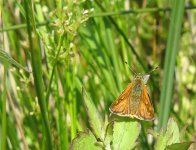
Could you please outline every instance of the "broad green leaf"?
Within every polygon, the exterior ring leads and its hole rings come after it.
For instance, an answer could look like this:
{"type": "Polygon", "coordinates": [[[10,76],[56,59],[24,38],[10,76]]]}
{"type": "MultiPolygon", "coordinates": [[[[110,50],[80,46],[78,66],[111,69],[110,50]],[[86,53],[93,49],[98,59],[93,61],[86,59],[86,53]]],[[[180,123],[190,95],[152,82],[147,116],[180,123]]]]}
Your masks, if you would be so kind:
{"type": "Polygon", "coordinates": [[[155,146],[156,150],[160,150],[164,149],[169,145],[176,143],[177,143],[181,142],[179,140],[179,129],[177,123],[171,118],[168,123],[166,132],[165,133],[163,129],[162,129],[158,137],[157,142],[155,146]]]}
{"type": "Polygon", "coordinates": [[[93,133],[96,137],[97,138],[101,139],[102,142],[104,138],[104,136],[103,121],[99,113],[91,99],[85,92],[84,87],[82,92],[83,96],[83,100],[86,110],[89,120],[89,123],[93,133]]]}
{"type": "Polygon", "coordinates": [[[135,142],[139,135],[141,129],[141,125],[136,121],[126,121],[122,122],[116,122],[114,123],[113,132],[113,149],[116,150],[128,150],[132,149],[135,145],[135,142]]]}
{"type": "Polygon", "coordinates": [[[89,131],[87,132],[80,132],[77,137],[73,140],[71,145],[69,149],[72,150],[101,150],[101,147],[97,146],[96,145],[96,141],[97,143],[95,136],[89,131]]]}
{"type": "Polygon", "coordinates": [[[13,65],[18,68],[21,69],[25,70],[27,72],[31,72],[29,71],[15,60],[10,56],[8,56],[10,55],[1,49],[0,50],[0,61],[5,62],[9,63],[7,64],[13,65]]]}
{"type": "Polygon", "coordinates": [[[188,150],[188,149],[193,142],[183,142],[181,143],[176,143],[166,147],[166,150],[188,150]]]}

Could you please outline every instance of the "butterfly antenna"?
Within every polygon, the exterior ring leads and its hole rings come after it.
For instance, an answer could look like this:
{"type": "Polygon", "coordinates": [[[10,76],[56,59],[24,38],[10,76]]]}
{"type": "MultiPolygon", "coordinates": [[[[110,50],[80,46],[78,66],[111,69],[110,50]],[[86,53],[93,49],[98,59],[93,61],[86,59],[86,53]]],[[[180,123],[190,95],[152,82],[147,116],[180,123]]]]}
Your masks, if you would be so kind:
{"type": "Polygon", "coordinates": [[[129,68],[135,75],[137,74],[128,64],[125,60],[125,63],[129,68]]]}
{"type": "Polygon", "coordinates": [[[150,74],[160,68],[159,67],[158,65],[157,67],[156,67],[149,72],[149,74],[150,74]]]}

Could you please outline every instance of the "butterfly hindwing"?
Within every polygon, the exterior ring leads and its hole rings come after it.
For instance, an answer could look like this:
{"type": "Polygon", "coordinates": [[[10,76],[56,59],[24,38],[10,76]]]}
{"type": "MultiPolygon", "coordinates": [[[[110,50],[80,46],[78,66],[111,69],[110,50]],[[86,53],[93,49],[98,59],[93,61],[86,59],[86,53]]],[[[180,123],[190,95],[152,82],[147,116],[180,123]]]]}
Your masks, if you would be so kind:
{"type": "Polygon", "coordinates": [[[142,91],[139,105],[138,109],[137,114],[136,114],[139,119],[146,120],[153,120],[154,118],[154,109],[150,99],[149,94],[148,96],[147,86],[145,85],[143,90],[142,91]]]}

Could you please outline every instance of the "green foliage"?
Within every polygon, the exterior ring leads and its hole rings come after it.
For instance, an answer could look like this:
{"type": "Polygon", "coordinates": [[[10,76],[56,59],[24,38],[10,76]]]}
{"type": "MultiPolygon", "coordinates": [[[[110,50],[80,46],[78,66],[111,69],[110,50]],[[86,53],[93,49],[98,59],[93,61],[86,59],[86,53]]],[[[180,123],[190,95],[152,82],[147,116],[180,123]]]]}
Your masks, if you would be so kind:
{"type": "Polygon", "coordinates": [[[164,129],[162,129],[158,137],[157,141],[156,146],[155,146],[157,150],[161,150],[166,148],[166,146],[176,143],[179,143],[179,137],[180,139],[179,133],[179,129],[176,122],[172,119],[170,119],[167,126],[166,132],[165,133],[164,129]]]}
{"type": "MultiPolygon", "coordinates": [[[[86,109],[86,113],[88,114],[89,123],[91,127],[92,131],[92,134],[90,131],[82,133],[82,132],[78,134],[78,135],[72,142],[70,149],[74,150],[85,149],[100,149],[101,146],[103,149],[112,150],[124,150],[133,149],[136,145],[136,141],[141,131],[141,124],[137,121],[133,121],[132,119],[124,118],[118,118],[118,122],[117,120],[111,121],[111,122],[107,124],[107,126],[106,130],[102,130],[106,128],[104,128],[103,123],[101,119],[101,117],[98,111],[94,105],[92,100],[88,97],[86,93],[84,93],[84,88],[83,91],[83,101],[86,109]],[[104,139],[99,135],[105,135],[104,139]],[[94,144],[98,143],[100,147],[98,147],[94,144]]],[[[160,133],[157,133],[157,137],[155,148],[157,150],[164,150],[162,149],[174,150],[180,147],[180,145],[183,150],[185,150],[190,147],[190,145],[194,142],[190,142],[180,143],[180,135],[178,126],[176,122],[171,118],[168,123],[166,131],[163,128],[160,133]]]]}
{"type": "Polygon", "coordinates": [[[88,95],[87,97],[87,93],[86,95],[84,88],[82,92],[83,96],[83,102],[85,106],[86,110],[86,111],[88,115],[89,120],[88,120],[91,127],[92,131],[96,137],[96,138],[101,140],[102,142],[104,138],[104,134],[103,134],[105,129],[103,125],[103,121],[100,115],[92,101],[88,95]]]}
{"type": "Polygon", "coordinates": [[[180,143],[180,135],[178,126],[176,122],[171,118],[168,123],[166,131],[163,128],[161,131],[158,136],[156,145],[155,146],[156,150],[168,149],[169,150],[175,150],[179,149],[183,150],[187,150],[193,142],[184,142],[180,143]]]}
{"type": "MultiPolygon", "coordinates": [[[[98,143],[105,149],[111,150],[109,149],[117,150],[132,149],[136,144],[136,140],[138,137],[140,132],[141,126],[138,121],[132,121],[129,119],[124,119],[120,121],[115,121],[108,123],[106,128],[104,127],[102,119],[92,100],[87,95],[83,88],[83,101],[86,109],[86,113],[88,114],[89,123],[91,128],[94,135],[94,136],[90,133],[92,132],[84,133],[79,133],[76,139],[73,140],[70,149],[77,150],[82,149],[80,148],[86,149],[87,144],[88,146],[89,144],[92,149],[94,145],[97,138],[98,139],[97,143],[98,143]]],[[[93,148],[97,149],[99,148],[95,147],[93,148]]]]}
{"type": "Polygon", "coordinates": [[[188,147],[190,141],[194,139],[196,117],[196,91],[195,32],[195,10],[196,0],[191,0],[186,2],[185,8],[182,0],[178,1],[168,1],[152,0],[148,1],[110,0],[101,1],[96,0],[35,1],[31,0],[2,2],[1,6],[0,49],[0,143],[2,149],[34,149],[38,150],[53,149],[65,150],[69,148],[73,139],[77,145],[78,136],[83,137],[78,140],[97,148],[114,149],[116,144],[123,148],[128,147],[138,149],[154,149],[155,145],[171,148],[179,145],[188,147]],[[125,64],[125,60],[135,72],[145,74],[158,65],[160,69],[152,74],[148,83],[149,87],[149,94],[155,108],[155,115],[157,119],[151,122],[140,121],[127,118],[118,118],[111,120],[113,116],[108,118],[109,112],[108,108],[130,81],[134,75],[125,64]],[[167,132],[167,120],[170,117],[174,118],[178,124],[180,131],[176,130],[176,125],[172,123],[167,132]],[[83,94],[86,100],[82,101],[82,85],[90,94],[83,94]],[[158,133],[154,132],[164,125],[166,131],[162,130],[158,133]],[[146,131],[152,131],[154,138],[146,131]],[[124,141],[117,141],[121,135],[124,141]],[[177,137],[170,136],[170,132],[174,133],[177,137]],[[85,131],[88,127],[91,131],[79,133],[85,131]],[[124,127],[128,132],[124,133],[124,127]]]}
{"type": "Polygon", "coordinates": [[[166,150],[180,150],[178,149],[183,150],[188,150],[190,146],[193,142],[181,142],[183,143],[178,143],[172,144],[166,147],[166,150]]]}

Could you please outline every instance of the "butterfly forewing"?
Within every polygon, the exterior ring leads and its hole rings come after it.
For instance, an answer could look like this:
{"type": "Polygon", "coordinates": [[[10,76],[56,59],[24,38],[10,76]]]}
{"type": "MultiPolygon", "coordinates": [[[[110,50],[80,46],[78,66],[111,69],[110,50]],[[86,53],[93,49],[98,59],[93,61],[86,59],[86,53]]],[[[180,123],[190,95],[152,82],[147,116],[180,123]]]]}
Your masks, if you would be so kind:
{"type": "Polygon", "coordinates": [[[133,86],[131,82],[125,89],[119,97],[114,101],[110,107],[110,111],[115,114],[125,116],[123,115],[127,116],[129,113],[129,109],[130,111],[129,107],[130,97],[131,91],[133,86]]]}

